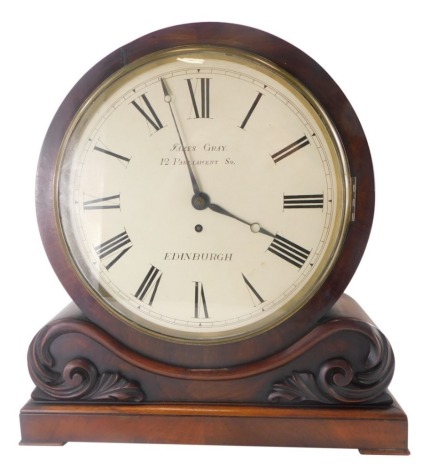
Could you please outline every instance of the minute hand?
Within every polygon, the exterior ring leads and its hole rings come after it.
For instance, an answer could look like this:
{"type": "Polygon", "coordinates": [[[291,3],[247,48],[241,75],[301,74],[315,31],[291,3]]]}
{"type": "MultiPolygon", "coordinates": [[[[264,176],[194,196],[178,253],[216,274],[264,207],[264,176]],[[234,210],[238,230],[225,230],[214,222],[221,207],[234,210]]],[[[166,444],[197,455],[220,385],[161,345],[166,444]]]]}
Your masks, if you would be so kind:
{"type": "Polygon", "coordinates": [[[270,232],[262,227],[257,223],[250,223],[243,219],[231,213],[218,205],[209,202],[207,207],[213,211],[222,215],[228,216],[245,224],[249,226],[251,230],[255,233],[259,232],[273,238],[276,236],[270,232]]]}
{"type": "Polygon", "coordinates": [[[166,103],[168,103],[173,120],[180,143],[181,148],[185,158],[188,170],[191,180],[193,191],[196,196],[200,194],[200,189],[194,174],[191,167],[190,161],[188,157],[177,121],[173,109],[172,102],[172,98],[163,79],[160,78],[164,95],[164,99],[166,103]]]}

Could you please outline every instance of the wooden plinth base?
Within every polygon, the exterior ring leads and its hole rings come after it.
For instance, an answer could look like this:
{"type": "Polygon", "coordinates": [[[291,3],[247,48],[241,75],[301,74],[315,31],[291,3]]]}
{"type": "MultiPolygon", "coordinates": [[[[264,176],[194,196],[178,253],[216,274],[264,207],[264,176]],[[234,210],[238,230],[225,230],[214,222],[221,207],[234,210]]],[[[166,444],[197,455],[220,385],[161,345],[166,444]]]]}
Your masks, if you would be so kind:
{"type": "Polygon", "coordinates": [[[22,445],[62,445],[68,442],[114,442],[227,445],[339,448],[355,448],[364,454],[389,454],[408,455],[407,440],[407,417],[397,403],[383,409],[371,408],[290,408],[270,406],[206,405],[181,404],[177,405],[151,404],[146,405],[46,404],[29,401],[21,411],[22,445]]]}

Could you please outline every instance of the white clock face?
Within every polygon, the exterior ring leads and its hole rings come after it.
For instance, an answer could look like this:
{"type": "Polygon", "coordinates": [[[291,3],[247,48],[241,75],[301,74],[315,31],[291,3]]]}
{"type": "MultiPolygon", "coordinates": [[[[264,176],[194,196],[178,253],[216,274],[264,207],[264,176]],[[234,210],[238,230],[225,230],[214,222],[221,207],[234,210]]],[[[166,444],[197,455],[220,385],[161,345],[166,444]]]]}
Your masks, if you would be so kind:
{"type": "Polygon", "coordinates": [[[58,181],[60,226],[73,263],[93,293],[114,314],[150,332],[181,341],[231,341],[271,327],[293,314],[311,297],[327,275],[342,243],[349,217],[349,175],[344,156],[327,119],[306,91],[271,66],[257,59],[229,50],[189,49],[166,52],[133,64],[100,87],[78,114],[63,145],[58,181]]]}

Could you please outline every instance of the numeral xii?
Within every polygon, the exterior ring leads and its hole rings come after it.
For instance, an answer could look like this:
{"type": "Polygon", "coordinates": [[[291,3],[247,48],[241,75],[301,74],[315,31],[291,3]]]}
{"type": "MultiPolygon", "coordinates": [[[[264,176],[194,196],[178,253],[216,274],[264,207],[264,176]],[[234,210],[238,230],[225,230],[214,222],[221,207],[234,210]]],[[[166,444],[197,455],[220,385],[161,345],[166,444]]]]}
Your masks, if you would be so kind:
{"type": "Polygon", "coordinates": [[[196,90],[193,89],[192,79],[186,79],[191,99],[194,112],[196,118],[210,118],[210,78],[197,78],[197,88],[200,88],[200,100],[196,95],[196,90]]]}

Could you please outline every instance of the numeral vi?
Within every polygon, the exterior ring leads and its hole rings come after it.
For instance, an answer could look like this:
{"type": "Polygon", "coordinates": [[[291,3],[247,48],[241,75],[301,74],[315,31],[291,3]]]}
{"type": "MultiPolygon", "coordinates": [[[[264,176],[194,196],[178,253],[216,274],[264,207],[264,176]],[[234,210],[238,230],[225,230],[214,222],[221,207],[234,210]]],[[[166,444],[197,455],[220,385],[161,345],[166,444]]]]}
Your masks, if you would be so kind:
{"type": "Polygon", "coordinates": [[[200,282],[195,281],[194,296],[194,317],[197,318],[203,317],[205,318],[209,318],[209,315],[204,291],[203,284],[200,282]]]}

